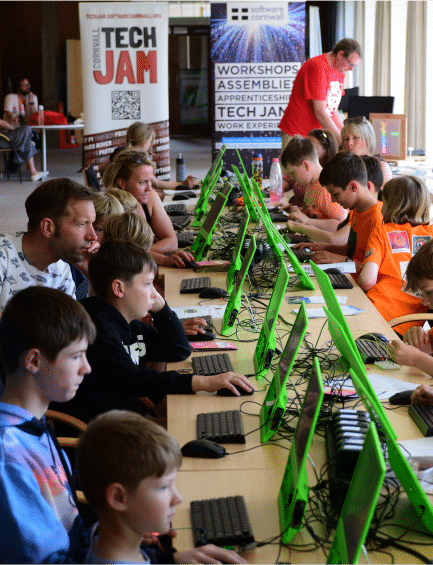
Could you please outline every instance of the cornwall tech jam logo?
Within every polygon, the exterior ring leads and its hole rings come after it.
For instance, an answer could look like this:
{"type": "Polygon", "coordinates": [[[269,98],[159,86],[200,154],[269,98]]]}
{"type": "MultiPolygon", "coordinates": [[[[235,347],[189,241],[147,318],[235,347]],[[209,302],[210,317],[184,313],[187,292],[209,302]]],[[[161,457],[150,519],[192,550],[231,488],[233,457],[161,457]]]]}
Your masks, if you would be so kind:
{"type": "Polygon", "coordinates": [[[276,25],[281,26],[288,23],[288,6],[287,2],[266,2],[262,3],[244,2],[229,2],[227,12],[227,24],[236,25],[276,25]]]}

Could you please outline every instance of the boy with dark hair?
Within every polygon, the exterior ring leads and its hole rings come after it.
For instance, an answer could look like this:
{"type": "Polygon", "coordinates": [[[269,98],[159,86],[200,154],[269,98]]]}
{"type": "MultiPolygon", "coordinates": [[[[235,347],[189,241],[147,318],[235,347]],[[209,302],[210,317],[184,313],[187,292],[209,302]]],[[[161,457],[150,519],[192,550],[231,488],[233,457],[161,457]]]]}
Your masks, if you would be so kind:
{"type": "Polygon", "coordinates": [[[310,139],[296,136],[290,140],[281,157],[282,166],[286,169],[289,176],[297,183],[306,186],[304,196],[302,209],[288,205],[289,218],[319,228],[335,231],[340,223],[347,215],[340,205],[332,203],[328,191],[319,183],[319,176],[322,169],[315,146],[310,139]]]}
{"type": "Polygon", "coordinates": [[[41,285],[60,289],[73,296],[75,295],[75,286],[69,265],[65,262],[78,263],[86,259],[98,246],[92,223],[96,217],[93,202],[93,191],[67,178],[60,178],[44,182],[29,195],[26,201],[26,209],[28,216],[28,232],[19,232],[13,235],[0,234],[0,269],[2,273],[0,280],[0,312],[3,310],[9,298],[18,291],[32,285],[41,285]]]}
{"type": "Polygon", "coordinates": [[[84,421],[88,422],[97,415],[111,409],[125,409],[144,413],[140,397],[147,397],[155,404],[159,404],[167,394],[189,394],[199,391],[213,392],[226,387],[235,394],[239,394],[234,385],[238,385],[248,391],[255,390],[245,376],[230,372],[208,377],[182,374],[176,371],[158,372],[145,367],[146,361],[181,361],[190,356],[191,349],[180,321],[164,300],[154,289],[153,282],[157,266],[149,253],[133,243],[110,240],[105,240],[98,252],[91,259],[89,265],[89,278],[96,295],[82,301],[96,326],[98,334],[94,344],[89,348],[88,355],[93,372],[84,382],[77,395],[72,401],[62,406],[62,410],[84,421]],[[140,322],[149,313],[153,316],[153,327],[140,322]]]}
{"type": "Polygon", "coordinates": [[[236,563],[247,563],[235,552],[210,545],[184,552],[168,551],[162,552],[157,545],[141,549],[143,535],[152,532],[167,534],[175,512],[175,506],[183,500],[175,486],[175,480],[182,458],[177,440],[163,428],[135,413],[114,410],[99,416],[90,423],[80,440],[77,451],[77,467],[81,485],[86,498],[98,512],[99,518],[98,536],[94,535],[85,563],[141,562],[178,563],[208,563],[213,562],[236,563]]]}
{"type": "Polygon", "coordinates": [[[6,563],[81,562],[88,547],[88,539],[73,498],[74,494],[69,482],[70,474],[69,463],[55,440],[54,433],[47,423],[44,415],[51,401],[64,402],[73,398],[83,378],[91,370],[86,358],[87,345],[95,339],[95,328],[86,311],[80,304],[60,290],[37,286],[33,286],[19,292],[9,300],[0,322],[0,350],[7,372],[6,384],[0,407],[0,548],[1,562],[6,563]]]}
{"type": "MultiPolygon", "coordinates": [[[[427,331],[420,326],[414,326],[404,333],[403,340],[394,340],[388,346],[390,358],[399,364],[413,366],[433,377],[433,330],[427,331]]],[[[421,247],[409,261],[405,276],[407,282],[404,289],[409,292],[416,293],[421,296],[423,305],[433,309],[433,240],[430,240],[421,247]]],[[[419,387],[418,392],[412,399],[413,403],[433,405],[433,390],[429,387],[419,387]]]]}

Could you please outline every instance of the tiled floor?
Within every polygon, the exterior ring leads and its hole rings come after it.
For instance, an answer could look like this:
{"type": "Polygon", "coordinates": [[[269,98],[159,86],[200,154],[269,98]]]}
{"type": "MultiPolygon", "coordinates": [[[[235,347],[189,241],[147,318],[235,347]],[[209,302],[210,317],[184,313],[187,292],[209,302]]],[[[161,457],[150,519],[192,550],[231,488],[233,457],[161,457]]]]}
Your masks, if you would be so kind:
{"type": "MultiPolygon", "coordinates": [[[[23,181],[20,185],[17,173],[11,176],[9,182],[3,173],[0,179],[0,232],[10,232],[26,229],[27,219],[24,203],[28,195],[36,188],[37,184],[30,180],[30,175],[24,164],[22,167],[23,181]]],[[[187,175],[191,174],[202,179],[210,167],[212,159],[211,154],[211,138],[185,138],[170,139],[170,147],[172,178],[175,178],[175,161],[178,153],[182,153],[185,161],[187,175]]],[[[57,150],[47,150],[47,167],[50,172],[48,179],[55,178],[68,177],[78,182],[83,182],[83,177],[80,171],[81,165],[81,146],[79,149],[57,150]]],[[[35,159],[36,167],[40,169],[40,155],[36,155],[35,159]]],[[[3,171],[3,163],[1,158],[0,165],[0,170],[3,171]]]]}

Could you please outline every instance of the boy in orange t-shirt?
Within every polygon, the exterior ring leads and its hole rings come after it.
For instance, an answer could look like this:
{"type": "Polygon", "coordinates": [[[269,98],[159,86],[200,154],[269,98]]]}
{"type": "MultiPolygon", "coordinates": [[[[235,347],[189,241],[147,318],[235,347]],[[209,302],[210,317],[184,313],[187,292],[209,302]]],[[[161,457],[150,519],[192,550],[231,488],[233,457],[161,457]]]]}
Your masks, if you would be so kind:
{"type": "Polygon", "coordinates": [[[289,218],[294,219],[315,227],[335,231],[340,223],[346,218],[347,212],[338,204],[333,203],[328,192],[319,182],[319,178],[322,168],[320,164],[316,148],[310,139],[296,136],[290,140],[281,157],[281,164],[287,170],[287,174],[297,183],[306,187],[303,202],[302,209],[286,204],[285,208],[289,210],[289,218]]]}

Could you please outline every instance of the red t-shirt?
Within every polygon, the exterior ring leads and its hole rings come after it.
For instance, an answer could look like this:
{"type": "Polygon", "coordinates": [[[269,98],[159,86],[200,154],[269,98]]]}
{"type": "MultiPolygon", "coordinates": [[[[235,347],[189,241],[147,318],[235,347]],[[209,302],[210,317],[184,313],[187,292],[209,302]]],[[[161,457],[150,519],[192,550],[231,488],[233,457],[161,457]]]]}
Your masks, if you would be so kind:
{"type": "MultiPolygon", "coordinates": [[[[404,277],[409,261],[419,248],[433,237],[433,225],[421,225],[414,227],[407,223],[400,225],[392,223],[386,223],[375,227],[369,236],[363,264],[370,262],[377,264],[379,268],[376,284],[367,293],[368,297],[386,320],[407,314],[427,312],[428,308],[422,305],[422,299],[403,291],[404,277]]],[[[414,325],[422,325],[423,322],[412,322],[395,327],[397,331],[402,334],[414,325]]]]}
{"type": "Polygon", "coordinates": [[[294,81],[289,102],[279,126],[282,131],[290,135],[299,134],[306,137],[313,128],[323,128],[316,117],[313,108],[313,100],[322,100],[326,102],[326,112],[331,117],[337,112],[341,97],[344,93],[344,74],[332,68],[326,58],[326,53],[306,61],[299,70],[294,81]]]}

